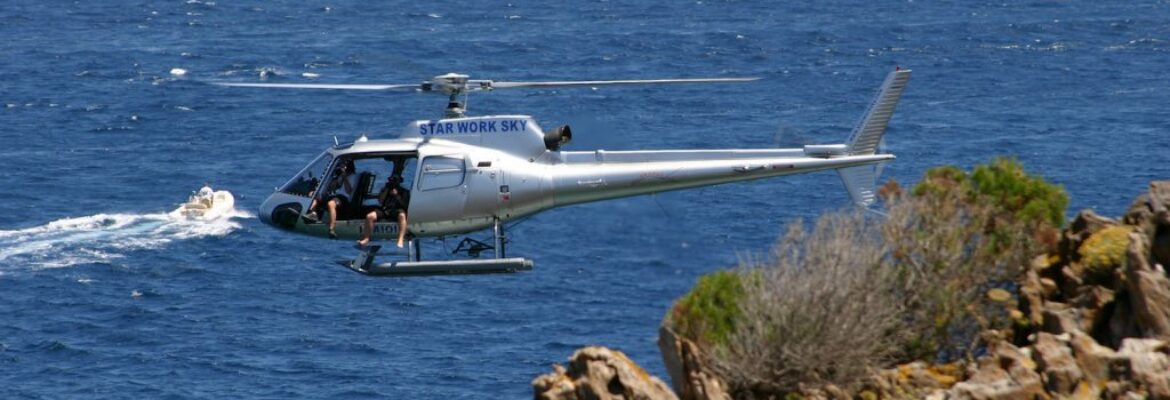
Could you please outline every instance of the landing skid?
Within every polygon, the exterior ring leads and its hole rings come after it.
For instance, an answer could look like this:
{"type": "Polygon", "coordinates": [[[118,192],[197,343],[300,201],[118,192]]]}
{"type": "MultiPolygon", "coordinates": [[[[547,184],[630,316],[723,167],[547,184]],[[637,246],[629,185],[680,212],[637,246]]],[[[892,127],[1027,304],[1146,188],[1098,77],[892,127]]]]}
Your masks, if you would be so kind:
{"type": "MultiPolygon", "coordinates": [[[[511,273],[531,270],[534,265],[532,260],[518,257],[504,258],[505,233],[498,220],[493,230],[496,246],[480,250],[495,250],[495,258],[487,259],[461,260],[422,261],[419,240],[411,240],[406,252],[406,260],[383,263],[376,263],[374,259],[383,246],[377,245],[370,245],[358,248],[359,254],[354,260],[342,260],[337,263],[361,274],[376,276],[392,276],[462,274],[511,273]]],[[[476,242],[485,246],[482,242],[476,242]]]]}

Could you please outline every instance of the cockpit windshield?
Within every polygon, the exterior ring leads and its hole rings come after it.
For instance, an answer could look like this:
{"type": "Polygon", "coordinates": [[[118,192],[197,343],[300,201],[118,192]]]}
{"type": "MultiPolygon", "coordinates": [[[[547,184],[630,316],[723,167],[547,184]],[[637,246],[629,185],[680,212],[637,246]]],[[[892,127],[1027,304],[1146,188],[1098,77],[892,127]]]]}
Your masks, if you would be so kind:
{"type": "Polygon", "coordinates": [[[311,197],[313,193],[321,182],[333,158],[328,152],[324,152],[279,189],[280,192],[307,197],[311,197]]]}

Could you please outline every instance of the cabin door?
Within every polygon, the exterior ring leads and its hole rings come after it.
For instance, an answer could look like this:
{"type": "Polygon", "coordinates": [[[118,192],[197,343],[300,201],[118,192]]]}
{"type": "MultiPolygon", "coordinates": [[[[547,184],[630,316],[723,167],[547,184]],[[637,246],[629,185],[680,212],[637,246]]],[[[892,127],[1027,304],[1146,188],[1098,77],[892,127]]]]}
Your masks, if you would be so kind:
{"type": "Polygon", "coordinates": [[[411,194],[409,217],[412,222],[426,223],[457,220],[462,218],[468,191],[465,160],[462,156],[447,156],[437,155],[424,157],[421,162],[414,190],[411,194]]]}

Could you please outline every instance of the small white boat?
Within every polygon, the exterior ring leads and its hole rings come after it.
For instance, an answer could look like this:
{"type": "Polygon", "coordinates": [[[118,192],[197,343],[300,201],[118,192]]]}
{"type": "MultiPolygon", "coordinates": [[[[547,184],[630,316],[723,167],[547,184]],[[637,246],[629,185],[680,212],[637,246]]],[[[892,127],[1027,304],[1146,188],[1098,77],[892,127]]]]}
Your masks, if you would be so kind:
{"type": "Polygon", "coordinates": [[[205,186],[197,192],[193,192],[187,201],[170,213],[171,217],[179,219],[198,220],[208,221],[222,217],[229,213],[234,207],[234,196],[226,190],[214,191],[208,186],[205,186]]]}

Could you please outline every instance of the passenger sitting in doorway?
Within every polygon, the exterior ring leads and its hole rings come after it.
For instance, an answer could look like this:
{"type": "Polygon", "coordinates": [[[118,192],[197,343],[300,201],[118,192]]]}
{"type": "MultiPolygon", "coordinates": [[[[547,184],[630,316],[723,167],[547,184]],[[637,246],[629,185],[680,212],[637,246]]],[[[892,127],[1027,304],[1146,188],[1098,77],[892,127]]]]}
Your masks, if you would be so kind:
{"type": "MultiPolygon", "coordinates": [[[[335,239],[338,237],[335,231],[335,227],[337,218],[337,210],[343,208],[350,201],[358,183],[358,175],[355,173],[353,160],[347,160],[340,165],[335,171],[335,175],[331,184],[332,190],[325,191],[326,206],[329,212],[329,218],[328,225],[330,238],[335,239]]],[[[310,213],[305,216],[311,220],[317,220],[318,217],[315,210],[318,205],[318,198],[314,198],[309,208],[310,213]]]]}
{"type": "Polygon", "coordinates": [[[391,175],[379,194],[379,207],[368,207],[363,210],[367,212],[365,226],[362,239],[356,243],[360,246],[367,246],[371,240],[375,222],[380,219],[396,218],[398,222],[398,230],[397,247],[404,248],[404,241],[407,228],[407,211],[410,195],[409,191],[401,186],[403,180],[400,175],[391,175]]]}

